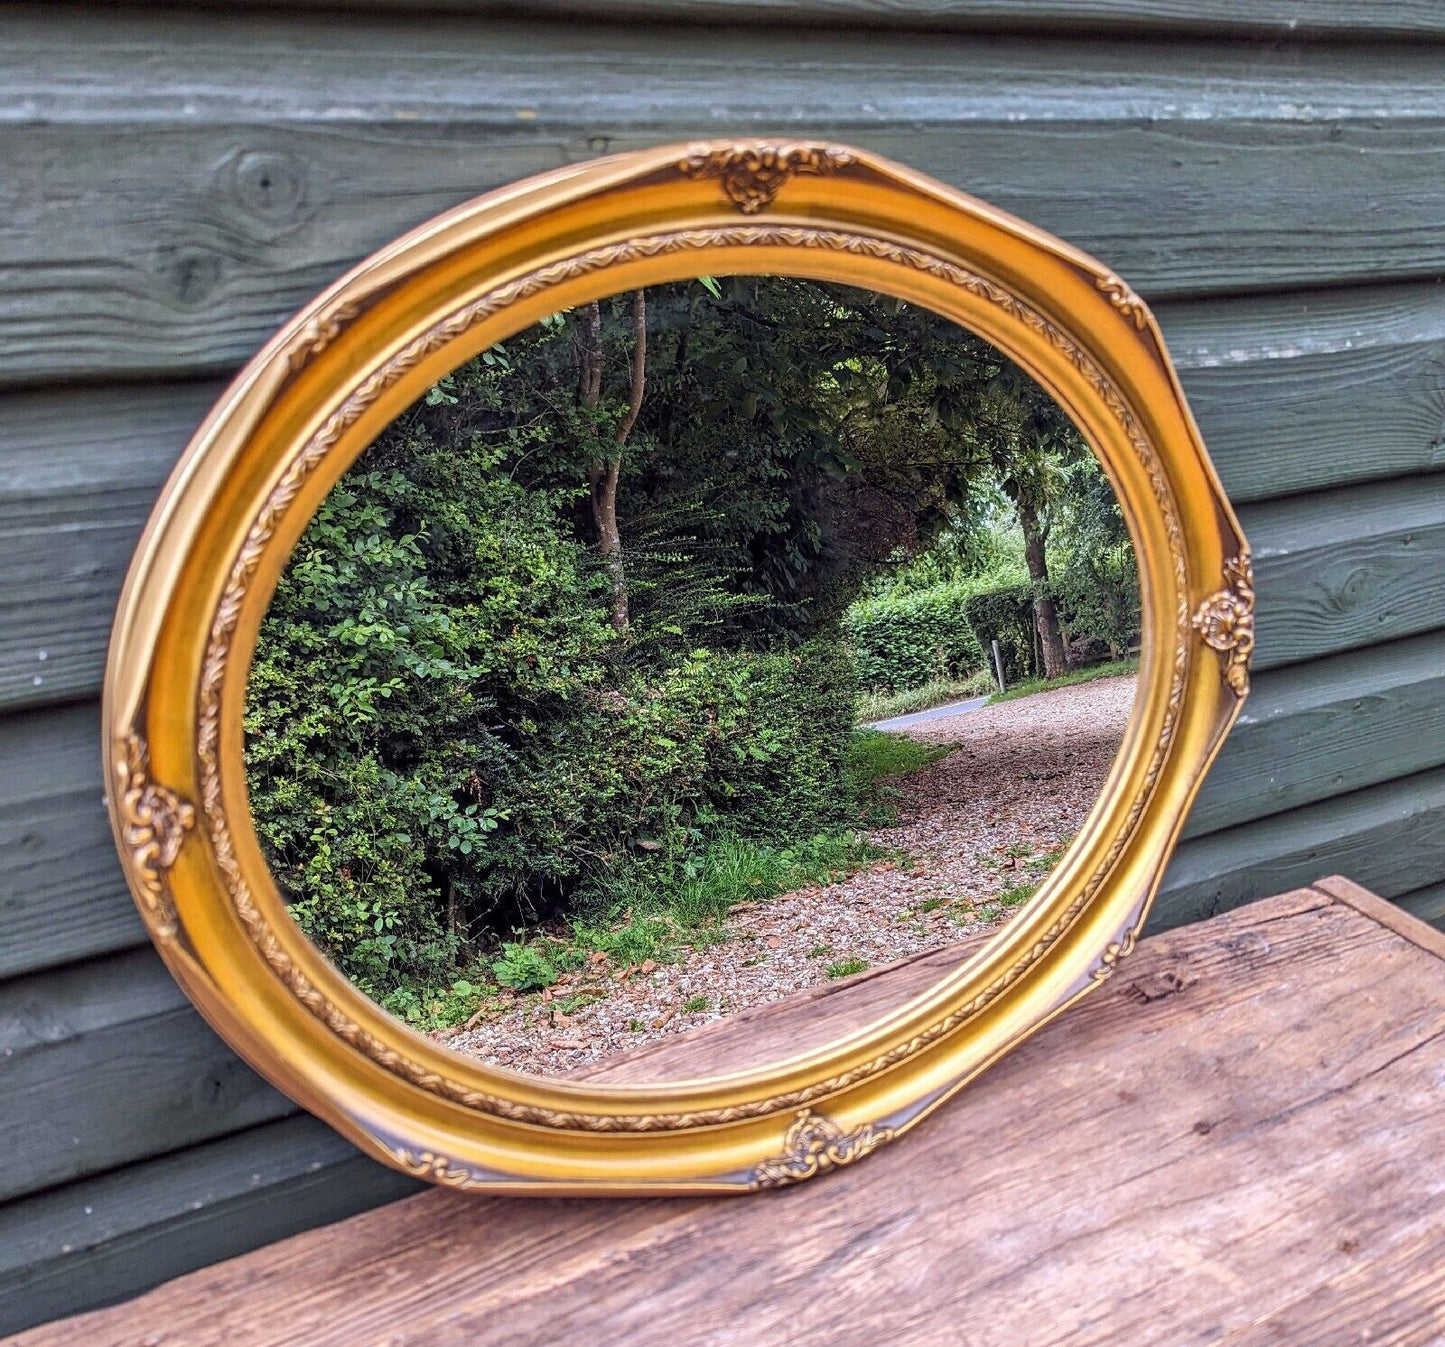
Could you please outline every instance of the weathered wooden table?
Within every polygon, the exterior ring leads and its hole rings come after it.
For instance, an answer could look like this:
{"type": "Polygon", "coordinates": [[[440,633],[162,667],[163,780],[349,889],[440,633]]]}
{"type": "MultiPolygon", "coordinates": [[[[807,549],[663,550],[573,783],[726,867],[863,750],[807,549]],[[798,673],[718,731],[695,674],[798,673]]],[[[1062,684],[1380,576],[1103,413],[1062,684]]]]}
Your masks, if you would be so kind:
{"type": "MultiPolygon", "coordinates": [[[[430,1192],[177,1279],[130,1303],[33,1330],[9,1341],[30,1346],[334,1344],[445,1345],[852,1344],[1297,1344],[1445,1342],[1445,937],[1346,881],[1334,878],[1144,942],[1110,985],[1030,1041],[908,1137],[857,1166],[789,1190],[746,1199],[524,1200],[430,1192]]],[[[810,997],[825,1018],[881,991],[877,978],[810,997]]],[[[688,1054],[696,1067],[697,1038],[649,1051],[688,1054]]],[[[889,976],[933,976],[924,959],[889,976]]]]}

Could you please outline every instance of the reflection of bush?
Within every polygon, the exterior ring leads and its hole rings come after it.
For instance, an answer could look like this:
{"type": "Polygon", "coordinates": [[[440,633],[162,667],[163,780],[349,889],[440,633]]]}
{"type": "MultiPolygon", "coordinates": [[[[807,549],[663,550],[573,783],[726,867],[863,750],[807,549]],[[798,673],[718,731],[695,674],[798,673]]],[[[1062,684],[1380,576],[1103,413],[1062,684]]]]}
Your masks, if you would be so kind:
{"type": "Polygon", "coordinates": [[[1104,658],[1119,659],[1138,641],[1141,631],[1141,598],[1132,551],[1126,546],[1100,556],[1081,558],[1051,583],[1075,664],[1104,658]]]}
{"type": "MultiPolygon", "coordinates": [[[[991,641],[998,640],[1009,683],[1037,679],[1043,674],[1034,622],[1034,602],[1041,586],[1025,581],[990,584],[989,576],[859,601],[846,613],[843,630],[853,651],[860,684],[868,689],[907,690],[932,682],[950,682],[991,667],[991,641]]],[[[1131,553],[1125,548],[1120,553],[1090,562],[1057,567],[1058,576],[1048,581],[1047,592],[1054,598],[1073,665],[1120,658],[1139,638],[1140,598],[1131,553]]]]}
{"type": "Polygon", "coordinates": [[[853,650],[860,683],[867,688],[906,689],[934,680],[959,678],[979,668],[984,660],[978,641],[965,616],[965,606],[976,585],[954,581],[911,592],[864,600],[852,606],[845,615],[843,631],[853,650]]]}
{"type": "Polygon", "coordinates": [[[839,645],[820,639],[777,653],[700,650],[629,662],[609,626],[595,561],[561,523],[562,503],[498,477],[429,460],[410,473],[356,472],[327,501],[299,545],[264,626],[252,674],[247,720],[250,789],[258,830],[297,920],[349,976],[381,995],[407,982],[443,984],[454,976],[466,944],[536,915],[602,903],[617,875],[664,874],[723,835],[784,842],[847,823],[856,811],[844,772],[855,697],[853,668],[839,645]]]}

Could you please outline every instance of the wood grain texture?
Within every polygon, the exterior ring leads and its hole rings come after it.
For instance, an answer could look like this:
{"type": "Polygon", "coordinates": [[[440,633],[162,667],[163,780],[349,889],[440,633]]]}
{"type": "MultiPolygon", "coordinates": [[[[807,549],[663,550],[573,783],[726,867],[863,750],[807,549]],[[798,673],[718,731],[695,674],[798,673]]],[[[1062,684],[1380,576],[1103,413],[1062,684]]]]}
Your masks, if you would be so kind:
{"type": "Polygon", "coordinates": [[[1255,669],[1267,669],[1445,626],[1445,473],[1351,487],[1243,507],[1238,512],[1254,552],[1257,589],[1255,669]]]}
{"type": "Polygon", "coordinates": [[[1403,910],[1438,929],[1445,930],[1445,879],[1441,882],[1423,887],[1402,895],[1395,900],[1403,910]]]}
{"type": "Polygon", "coordinates": [[[1253,679],[1252,693],[1190,812],[1184,836],[1200,836],[1445,764],[1445,630],[1260,674],[1253,679]]]}
{"type": "Polygon", "coordinates": [[[1438,1223],[1442,1132],[1437,1080],[1445,1065],[1445,962],[1328,893],[1309,888],[1144,943],[1111,984],[1032,1039],[907,1137],[855,1168],[755,1200],[523,1201],[433,1191],[179,1279],[130,1304],[20,1335],[16,1347],[69,1343],[254,1347],[281,1342],[470,1344],[587,1341],[650,1343],[1019,1344],[1355,1342],[1384,1315],[1395,1343],[1431,1343],[1445,1330],[1444,1236],[1438,1223]]]}
{"type": "MultiPolygon", "coordinates": [[[[1431,0],[1373,0],[1365,7],[1345,0],[1260,0],[1037,0],[797,0],[425,0],[432,12],[508,17],[585,18],[658,22],[921,28],[933,31],[1154,32],[1285,38],[1445,37],[1445,16],[1431,0]]],[[[407,0],[360,0],[347,8],[404,13],[414,8],[407,0]]],[[[292,0],[292,8],[335,9],[337,0],[292,0]]],[[[259,8],[268,0],[240,0],[241,4],[259,8]]]]}
{"type": "Polygon", "coordinates": [[[0,978],[143,943],[146,934],[124,883],[105,811],[99,749],[99,707],[91,704],[0,718],[0,978]]]}
{"type": "MultiPolygon", "coordinates": [[[[831,136],[869,146],[985,196],[1097,252],[1141,287],[1157,311],[1200,424],[1262,558],[1261,664],[1252,700],[1203,792],[1156,911],[1161,922],[1185,920],[1342,867],[1429,919],[1445,921],[1441,559],[1445,402],[1445,102],[1440,46],[1381,40],[1445,34],[1445,11],[1432,0],[1041,0],[535,0],[428,0],[428,17],[399,0],[364,0],[372,16],[324,0],[311,16],[7,7],[0,28],[0,423],[0,709],[35,708],[0,720],[0,979],[0,1119],[0,1190],[34,1192],[0,1208],[0,1332],[124,1295],[163,1278],[412,1190],[309,1118],[271,1113],[286,1108],[203,1027],[150,953],[116,865],[103,813],[94,706],[60,704],[94,696],[119,581],[151,500],[225,377],[299,304],[376,245],[443,208],[518,175],[669,138],[746,133],[831,136]],[[594,24],[618,16],[728,24],[711,30],[594,24]],[[1327,44],[1220,41],[1284,33],[1327,44]]],[[[789,1333],[788,1286],[812,1285],[846,1343],[852,1294],[885,1306],[893,1334],[954,1332],[971,1304],[1018,1292],[1055,1341],[1082,1341],[1040,1289],[1050,1264],[1089,1267],[1079,1315],[1120,1305],[1132,1324],[1172,1293],[1146,1282],[1153,1273],[1222,1300],[1261,1271],[1204,1256],[1223,1224],[1256,1249],[1244,1194],[1265,1174],[1264,1203],[1301,1212],[1342,1178],[1329,1157],[1359,1158],[1349,1199],[1325,1213],[1344,1229],[1337,1274],[1313,1282],[1299,1260],[1336,1257],[1306,1236],[1261,1264],[1267,1279],[1300,1279],[1221,1341],[1329,1343],[1352,1314],[1385,1341],[1419,1341],[1435,1324],[1441,1250],[1393,1185],[1429,1173],[1439,1142],[1417,1155],[1409,1054],[1369,1081],[1398,1102],[1399,1155],[1386,1155],[1381,1132],[1289,1134],[1278,1110],[1233,1118],[1253,1159],[1180,1167],[1181,1147],[1214,1143],[1170,1122],[1139,1149],[1163,1161],[1167,1195],[1150,1209],[1143,1170],[1102,1195],[1062,1181],[1040,1267],[1022,1267],[1013,1231],[993,1224],[935,1277],[942,1192],[904,1216],[842,1199],[824,1261],[805,1221],[768,1203],[764,1238],[679,1243],[612,1204],[481,1204],[452,1287],[559,1268],[562,1285],[596,1287],[596,1304],[542,1317],[550,1297],[510,1297],[496,1325],[547,1324],[549,1340],[625,1334],[641,1269],[725,1268],[706,1321],[762,1341],[789,1333]],[[957,1278],[957,1304],[913,1322],[897,1288],[957,1278]],[[1150,1248],[1109,1281],[1107,1252],[1150,1248]],[[901,1267],[869,1251],[918,1238],[901,1267]]],[[[930,1146],[928,1125],[914,1144],[966,1180],[950,1216],[994,1209],[1018,1189],[1017,1167],[988,1131],[982,1162],[930,1146]]],[[[1313,1021],[1369,1062],[1371,1045],[1328,1007],[1290,1012],[1283,964],[1272,967],[1260,1072],[1313,1021]]],[[[1068,1118],[1119,1115],[1088,1074],[1025,1102],[1029,1137],[1062,1156],[1068,1118]]],[[[1152,1079],[1210,1105],[1234,1095],[1189,1046],[1152,1079]]],[[[1382,1040],[1409,1024],[1389,987],[1369,1005],[1382,1040]]],[[[1345,997],[1374,996],[1370,942],[1345,997]]],[[[395,1342],[434,1339],[410,1320],[393,1325],[395,1342]]],[[[483,1340],[464,1319],[434,1340],[483,1340]]],[[[403,1245],[430,1237],[422,1222],[394,1227],[403,1245]]]]}
{"type": "Polygon", "coordinates": [[[1445,834],[1445,769],[1437,768],[1182,843],[1171,861],[1150,916],[1149,929],[1155,931],[1203,919],[1325,872],[1347,872],[1387,899],[1445,881],[1445,851],[1438,840],[1445,834]]]}
{"type": "Polygon", "coordinates": [[[302,1114],[147,1162],[117,1169],[86,1182],[65,1186],[0,1207],[0,1334],[91,1306],[111,1303],[157,1282],[285,1236],[336,1220],[420,1190],[423,1185],[365,1158],[323,1123],[302,1114]]]}
{"type": "Polygon", "coordinates": [[[0,1201],[217,1137],[294,1112],[296,1107],[257,1077],[203,1022],[153,951],[149,947],[0,985],[0,1075],[5,1101],[0,1113],[0,1201]]]}
{"type": "Polygon", "coordinates": [[[708,135],[778,133],[842,138],[900,159],[1021,215],[1105,258],[1150,298],[1445,273],[1445,204],[1437,187],[1445,157],[1445,95],[1434,50],[1409,44],[1352,48],[1192,43],[1186,68],[1174,43],[825,33],[792,42],[751,30],[697,30],[681,43],[646,28],[529,25],[450,18],[352,15],[344,26],[317,15],[67,11],[62,25],[51,11],[12,13],[0,49],[0,178],[8,191],[0,231],[0,379],[29,381],[232,368],[305,299],[375,247],[448,206],[520,176],[604,152],[708,135]],[[1318,209],[1320,183],[1330,183],[1330,210],[1318,209]]]}
{"type": "Polygon", "coordinates": [[[1424,951],[1438,959],[1445,960],[1445,934],[1405,912],[1395,903],[1384,900],[1346,876],[1333,875],[1318,879],[1312,887],[1352,906],[1367,917],[1417,945],[1424,951]]]}
{"type": "Polygon", "coordinates": [[[223,387],[215,382],[147,387],[84,388],[0,397],[0,576],[0,703],[41,705],[97,693],[119,590],[142,528],[160,490],[190,436],[223,387]]]}
{"type": "Polygon", "coordinates": [[[1237,504],[1445,468],[1445,283],[1428,282],[1160,304],[1155,310],[1197,422],[1231,499],[1237,504]]]}

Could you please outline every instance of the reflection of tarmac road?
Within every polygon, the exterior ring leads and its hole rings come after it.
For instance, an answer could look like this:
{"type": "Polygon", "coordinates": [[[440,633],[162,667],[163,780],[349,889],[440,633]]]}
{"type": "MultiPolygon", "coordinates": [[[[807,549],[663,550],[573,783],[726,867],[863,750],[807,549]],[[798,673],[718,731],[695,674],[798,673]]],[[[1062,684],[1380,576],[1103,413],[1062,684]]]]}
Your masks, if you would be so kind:
{"type": "Polygon", "coordinates": [[[974,710],[984,705],[988,700],[987,695],[947,704],[924,711],[905,715],[882,721],[871,723],[868,728],[883,731],[899,731],[928,721],[974,710]]]}

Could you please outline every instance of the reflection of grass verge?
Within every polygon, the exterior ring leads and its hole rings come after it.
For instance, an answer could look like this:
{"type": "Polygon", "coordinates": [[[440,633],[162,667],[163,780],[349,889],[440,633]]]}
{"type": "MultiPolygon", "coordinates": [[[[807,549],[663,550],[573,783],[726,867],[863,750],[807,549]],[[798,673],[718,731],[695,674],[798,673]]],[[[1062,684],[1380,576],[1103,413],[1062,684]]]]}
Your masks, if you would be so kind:
{"type": "Polygon", "coordinates": [[[1135,673],[1138,669],[1138,659],[1127,659],[1096,665],[1075,671],[1054,680],[1035,680],[1019,684],[1003,693],[996,693],[990,698],[988,706],[1029,696],[1041,692],[1087,683],[1101,679],[1135,673]]]}
{"type": "Polygon", "coordinates": [[[995,686],[992,676],[984,669],[964,680],[935,679],[915,688],[894,692],[874,691],[860,698],[858,718],[861,723],[884,720],[933,708],[937,706],[986,694],[995,686]]]}
{"type": "Polygon", "coordinates": [[[850,745],[847,769],[854,789],[862,793],[884,777],[911,772],[929,764],[946,754],[949,748],[926,745],[904,734],[897,734],[861,727],[854,732],[850,745]]]}
{"type": "Polygon", "coordinates": [[[887,783],[887,778],[915,771],[947,755],[953,746],[929,746],[905,735],[861,727],[855,730],[850,743],[847,766],[848,788],[858,801],[864,826],[873,827],[891,826],[897,819],[896,803],[901,797],[900,790],[887,783]]]}
{"type": "MultiPolygon", "coordinates": [[[[605,996],[616,981],[680,959],[686,951],[729,938],[728,916],[741,903],[759,903],[806,886],[833,883],[891,854],[852,829],[821,833],[786,846],[722,835],[697,853],[662,864],[619,865],[609,876],[606,890],[590,914],[545,931],[521,932],[478,963],[468,976],[443,989],[405,989],[384,999],[385,1007],[419,1028],[434,1030],[494,1018],[523,1002],[547,996],[549,1008],[564,1012],[605,996]]],[[[902,736],[861,729],[851,739],[847,765],[848,789],[865,824],[888,822],[898,792],[885,779],[924,767],[947,752],[902,736]]]]}
{"type": "Polygon", "coordinates": [[[604,995],[611,980],[678,959],[685,950],[726,939],[728,913],[741,902],[760,902],[808,885],[833,883],[889,854],[852,831],[820,834],[787,848],[725,836],[682,865],[670,882],[639,870],[617,876],[604,913],[590,920],[576,920],[556,930],[526,934],[505,943],[469,977],[441,990],[395,993],[382,1004],[424,1030],[452,1027],[470,1020],[491,1018],[517,1005],[517,998],[566,989],[568,999],[554,998],[551,1005],[564,1012],[604,995]]]}

